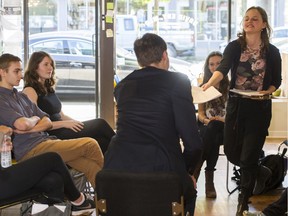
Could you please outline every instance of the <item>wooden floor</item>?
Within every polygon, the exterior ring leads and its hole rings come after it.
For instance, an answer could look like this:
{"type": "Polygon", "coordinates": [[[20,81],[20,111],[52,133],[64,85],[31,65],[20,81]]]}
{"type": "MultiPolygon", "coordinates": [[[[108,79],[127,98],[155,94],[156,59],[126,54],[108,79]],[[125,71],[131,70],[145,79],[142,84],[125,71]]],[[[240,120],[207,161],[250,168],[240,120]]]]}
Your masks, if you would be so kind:
{"type": "MultiPolygon", "coordinates": [[[[206,199],[205,194],[205,186],[204,173],[202,170],[198,182],[198,195],[196,205],[195,216],[231,216],[235,215],[237,204],[238,191],[230,195],[229,194],[226,189],[226,173],[227,161],[225,156],[220,156],[217,165],[215,173],[215,178],[214,180],[217,193],[217,199],[206,199]]],[[[278,199],[284,189],[280,188],[267,193],[262,195],[254,196],[251,199],[251,204],[249,204],[249,209],[252,211],[258,211],[263,209],[269,204],[278,199]]],[[[277,153],[277,149],[279,145],[284,139],[267,139],[264,148],[266,154],[273,154],[277,153]]],[[[7,209],[3,210],[1,216],[19,216],[19,206],[15,206],[7,209]]],[[[234,182],[229,179],[229,188],[232,190],[236,186],[234,182]]],[[[287,175],[283,183],[282,187],[288,187],[288,177],[287,175]]],[[[233,174],[232,167],[234,166],[230,165],[230,174],[233,174]]],[[[95,212],[93,215],[95,216],[95,212]]]]}
{"type": "MultiPolygon", "coordinates": [[[[198,182],[198,195],[196,203],[196,207],[195,216],[231,216],[235,215],[237,206],[238,190],[233,193],[230,196],[226,189],[226,176],[227,160],[225,156],[220,156],[217,165],[215,173],[214,181],[217,194],[217,199],[209,199],[205,197],[205,182],[204,171],[201,172],[198,182]]],[[[252,204],[249,204],[249,211],[259,211],[265,208],[269,204],[278,199],[282,192],[284,187],[288,187],[288,176],[286,176],[285,180],[282,185],[282,187],[264,194],[262,195],[254,196],[250,199],[252,204]]],[[[267,139],[264,148],[266,155],[273,154],[277,153],[277,149],[279,145],[284,139],[267,139]]],[[[230,191],[236,187],[236,183],[229,178],[229,185],[230,191]]],[[[233,165],[230,164],[229,169],[230,176],[233,175],[233,165]]]]}

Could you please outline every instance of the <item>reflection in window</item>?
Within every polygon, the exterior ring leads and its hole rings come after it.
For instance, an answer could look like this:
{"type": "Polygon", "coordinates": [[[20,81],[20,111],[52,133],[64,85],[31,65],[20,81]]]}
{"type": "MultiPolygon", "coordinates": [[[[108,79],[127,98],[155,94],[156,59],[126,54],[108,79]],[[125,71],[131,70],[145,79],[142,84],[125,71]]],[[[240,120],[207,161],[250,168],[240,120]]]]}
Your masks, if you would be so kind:
{"type": "Polygon", "coordinates": [[[49,42],[45,42],[34,44],[36,45],[31,46],[31,52],[40,51],[44,51],[50,54],[63,54],[64,52],[63,42],[61,41],[47,41],[49,42]]]}
{"type": "Polygon", "coordinates": [[[126,31],[133,31],[134,29],[134,20],[132,19],[124,19],[124,27],[126,31]]]}
{"type": "Polygon", "coordinates": [[[68,44],[68,47],[72,48],[70,49],[75,49],[78,55],[88,55],[93,56],[92,44],[91,43],[79,40],[67,40],[68,44]]]}

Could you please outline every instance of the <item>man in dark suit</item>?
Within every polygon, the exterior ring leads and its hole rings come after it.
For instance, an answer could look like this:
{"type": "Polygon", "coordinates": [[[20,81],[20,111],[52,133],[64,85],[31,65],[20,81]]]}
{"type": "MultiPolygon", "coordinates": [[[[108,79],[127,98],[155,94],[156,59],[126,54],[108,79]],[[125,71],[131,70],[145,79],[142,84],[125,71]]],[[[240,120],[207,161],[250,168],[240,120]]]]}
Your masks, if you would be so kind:
{"type": "Polygon", "coordinates": [[[138,39],[134,42],[134,50],[141,69],[132,72],[116,86],[114,94],[117,104],[118,114],[117,131],[110,144],[107,152],[104,158],[104,169],[120,170],[133,172],[166,171],[176,171],[183,180],[185,205],[185,211],[193,215],[194,213],[196,197],[196,185],[194,177],[190,176],[189,173],[193,173],[195,166],[201,157],[202,149],[202,143],[200,139],[196,122],[195,112],[195,108],[193,104],[191,92],[191,84],[187,76],[181,73],[169,72],[169,60],[167,52],[167,46],[164,40],[156,34],[147,33],[142,38],[138,39]],[[183,152],[180,143],[180,138],[183,143],[183,152]]]}

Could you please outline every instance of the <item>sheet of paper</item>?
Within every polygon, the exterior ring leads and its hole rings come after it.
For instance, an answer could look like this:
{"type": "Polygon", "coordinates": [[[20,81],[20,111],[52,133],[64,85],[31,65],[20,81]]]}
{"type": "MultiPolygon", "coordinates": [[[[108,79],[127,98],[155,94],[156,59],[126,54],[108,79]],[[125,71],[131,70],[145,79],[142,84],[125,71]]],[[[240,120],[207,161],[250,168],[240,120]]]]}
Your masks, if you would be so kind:
{"type": "Polygon", "coordinates": [[[192,91],[193,103],[197,104],[204,103],[205,103],[216,98],[220,97],[222,95],[216,88],[212,86],[210,87],[205,91],[200,87],[196,86],[192,86],[192,91]]]}
{"type": "Polygon", "coordinates": [[[257,91],[247,90],[231,89],[230,91],[234,93],[240,94],[241,95],[251,97],[258,96],[262,96],[265,95],[257,91]]]}
{"type": "MultiPolygon", "coordinates": [[[[49,208],[49,205],[46,204],[34,203],[32,207],[32,211],[31,214],[33,215],[43,211],[48,208],[49,208]]],[[[54,207],[58,209],[62,212],[64,213],[65,211],[66,206],[59,205],[55,204],[54,207]]]]}
{"type": "Polygon", "coordinates": [[[47,204],[34,203],[32,207],[32,212],[31,213],[32,215],[43,211],[49,207],[47,204]]]}

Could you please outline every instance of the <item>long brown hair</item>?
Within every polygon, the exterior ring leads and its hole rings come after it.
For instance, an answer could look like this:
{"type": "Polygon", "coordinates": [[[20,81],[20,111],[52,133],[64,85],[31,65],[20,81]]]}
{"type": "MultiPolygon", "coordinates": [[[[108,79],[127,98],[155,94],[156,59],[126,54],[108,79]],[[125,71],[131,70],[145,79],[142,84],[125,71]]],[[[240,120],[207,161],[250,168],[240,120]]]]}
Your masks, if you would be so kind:
{"type": "MultiPolygon", "coordinates": [[[[268,16],[265,10],[262,8],[258,6],[252,6],[246,10],[245,14],[249,11],[255,9],[253,10],[257,10],[260,14],[264,23],[266,23],[266,28],[262,29],[261,34],[261,36],[262,44],[260,53],[262,57],[268,49],[270,41],[270,37],[272,30],[271,26],[269,24],[268,20],[268,16]]],[[[246,33],[243,28],[242,32],[241,32],[237,34],[238,38],[239,43],[240,42],[242,51],[247,49],[246,34],[246,33]]]]}
{"type": "Polygon", "coordinates": [[[49,92],[54,92],[54,88],[53,88],[56,82],[54,77],[55,75],[55,64],[51,56],[47,53],[42,51],[37,51],[39,52],[34,52],[29,59],[29,61],[26,69],[24,75],[24,88],[26,87],[30,87],[34,88],[38,95],[45,95],[49,92]],[[43,60],[46,56],[47,57],[52,61],[52,67],[53,69],[52,74],[50,79],[46,79],[44,83],[44,86],[39,80],[39,76],[37,72],[39,65],[43,60]]]}
{"type": "MultiPolygon", "coordinates": [[[[217,51],[213,51],[207,56],[204,65],[204,74],[203,81],[202,85],[207,82],[212,77],[212,73],[209,68],[209,61],[211,57],[218,56],[222,58],[223,56],[221,52],[217,51]]],[[[222,94],[223,102],[226,102],[228,97],[229,85],[229,80],[227,75],[220,81],[219,90],[222,94]]]]}

